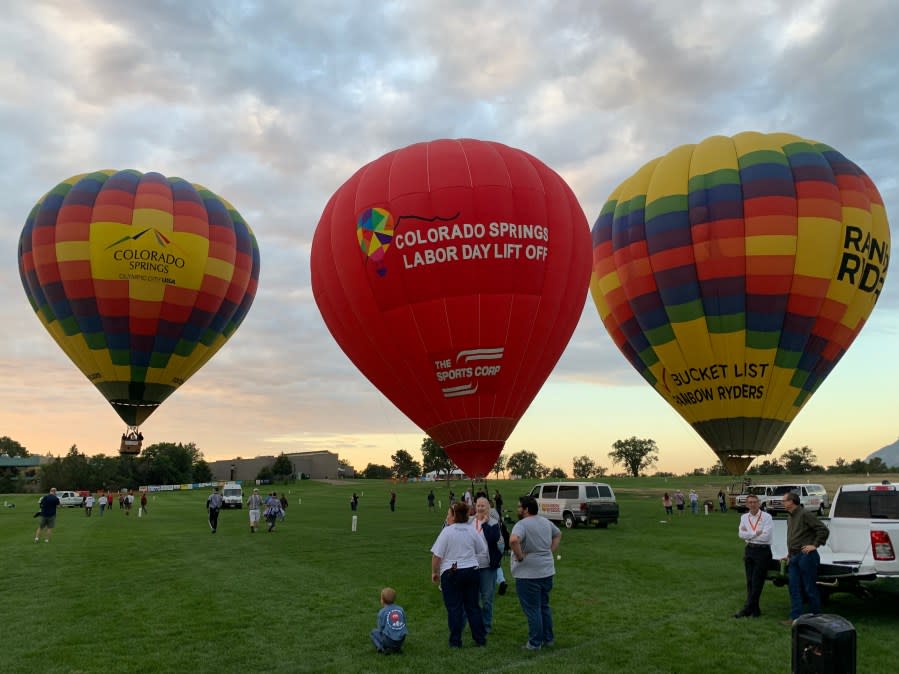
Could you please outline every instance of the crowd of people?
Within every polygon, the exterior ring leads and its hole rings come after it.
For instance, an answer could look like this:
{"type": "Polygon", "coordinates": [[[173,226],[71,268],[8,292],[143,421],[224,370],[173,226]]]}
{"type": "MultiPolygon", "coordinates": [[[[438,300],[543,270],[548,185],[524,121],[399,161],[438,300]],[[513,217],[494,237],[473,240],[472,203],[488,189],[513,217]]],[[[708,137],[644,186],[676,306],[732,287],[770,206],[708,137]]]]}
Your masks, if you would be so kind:
{"type": "MultiPolygon", "coordinates": [[[[260,520],[264,518],[268,532],[273,532],[278,522],[283,522],[286,517],[286,512],[289,503],[287,498],[283,493],[279,496],[277,492],[273,491],[263,497],[259,492],[259,488],[254,488],[246,503],[249,519],[249,528],[251,533],[255,533],[260,525],[260,520]]],[[[219,514],[224,505],[224,501],[217,485],[206,500],[206,507],[211,533],[215,534],[218,529],[219,514]]]]}
{"type": "MultiPolygon", "coordinates": [[[[500,510],[495,507],[496,500],[502,503],[501,495],[496,491],[493,505],[485,492],[472,494],[467,489],[461,500],[456,501],[452,492],[444,526],[432,547],[431,580],[440,586],[447,615],[450,648],[462,647],[462,633],[467,622],[474,644],[484,646],[494,624],[494,599],[498,586],[504,594],[506,584],[502,572],[502,562],[505,552],[511,555],[510,571],[515,581],[519,603],[528,623],[528,638],[523,647],[528,650],[538,650],[554,643],[552,612],[549,601],[555,572],[554,555],[561,538],[561,532],[552,522],[538,515],[538,506],[534,497],[524,496],[519,499],[517,507],[518,520],[511,532],[506,531],[500,510]]],[[[429,494],[429,509],[433,500],[429,494]]]]}
{"type": "MultiPolygon", "coordinates": [[[[95,506],[101,518],[107,510],[112,512],[115,501],[118,501],[119,509],[129,516],[136,496],[129,489],[119,492],[99,492],[97,497],[92,493],[84,493],[81,498],[81,507],[86,517],[92,517],[95,506]]],[[[56,524],[57,510],[62,505],[57,495],[57,490],[54,486],[39,501],[39,509],[33,517],[40,518],[38,527],[35,533],[34,541],[39,542],[42,535],[45,543],[49,542],[56,524]]],[[[148,502],[146,492],[142,491],[140,495],[140,508],[139,515],[146,515],[148,502]]]]}
{"type": "MultiPolygon", "coordinates": [[[[448,641],[450,648],[461,648],[466,625],[476,646],[484,646],[495,625],[495,596],[504,594],[507,585],[503,571],[503,558],[509,556],[518,602],[529,628],[522,649],[535,650],[554,645],[553,617],[550,601],[555,573],[555,559],[562,533],[550,520],[540,516],[536,498],[522,495],[516,505],[518,519],[510,531],[505,527],[501,495],[497,489],[492,501],[486,492],[471,493],[467,488],[459,500],[451,490],[443,526],[431,548],[431,579],[441,590],[449,634],[448,641]]],[[[787,514],[787,556],[783,561],[788,577],[792,611],[783,623],[790,626],[803,612],[819,614],[821,605],[816,583],[819,560],[817,549],[827,541],[828,529],[815,515],[804,509],[798,495],[791,492],[783,498],[787,514]]],[[[748,511],[740,516],[737,534],[745,544],[742,555],[747,597],[733,618],[760,618],[760,599],[772,560],[773,516],[761,509],[759,498],[751,493],[746,500],[748,511]]],[[[397,591],[387,586],[381,592],[376,628],[371,631],[371,639],[379,653],[401,652],[408,630],[404,609],[397,602],[397,591]]],[[[269,533],[286,517],[287,497],[274,491],[263,496],[256,487],[246,501],[251,534],[256,532],[264,519],[269,533]]],[[[41,517],[33,540],[50,542],[60,503],[55,487],[42,497],[35,517],[41,517]]],[[[117,501],[127,516],[135,497],[129,490],[118,494],[84,495],[83,505],[86,517],[90,517],[96,504],[101,515],[117,501]]],[[[671,495],[665,491],[662,500],[666,514],[685,511],[687,501],[696,515],[698,496],[692,489],[687,497],[679,488],[671,495]]],[[[217,486],[205,501],[211,533],[216,533],[223,499],[217,486]]],[[[437,500],[432,488],[427,495],[427,509],[433,512],[437,500]]],[[[724,492],[718,491],[719,511],[728,512],[724,492]]],[[[147,493],[140,492],[140,513],[147,514],[147,493]]],[[[396,510],[396,492],[390,490],[389,510],[396,510]]],[[[356,512],[360,498],[354,491],[350,508],[356,512]]]]}

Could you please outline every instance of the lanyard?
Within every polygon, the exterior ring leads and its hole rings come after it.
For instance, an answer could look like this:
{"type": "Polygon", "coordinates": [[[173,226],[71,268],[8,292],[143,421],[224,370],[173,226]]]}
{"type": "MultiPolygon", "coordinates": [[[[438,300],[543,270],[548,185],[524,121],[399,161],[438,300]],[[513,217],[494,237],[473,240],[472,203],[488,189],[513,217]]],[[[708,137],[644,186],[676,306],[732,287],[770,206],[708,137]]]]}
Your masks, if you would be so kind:
{"type": "Polygon", "coordinates": [[[752,518],[751,514],[747,514],[747,520],[751,529],[754,533],[756,531],[762,516],[762,512],[760,510],[756,518],[755,523],[752,522],[752,518]]]}

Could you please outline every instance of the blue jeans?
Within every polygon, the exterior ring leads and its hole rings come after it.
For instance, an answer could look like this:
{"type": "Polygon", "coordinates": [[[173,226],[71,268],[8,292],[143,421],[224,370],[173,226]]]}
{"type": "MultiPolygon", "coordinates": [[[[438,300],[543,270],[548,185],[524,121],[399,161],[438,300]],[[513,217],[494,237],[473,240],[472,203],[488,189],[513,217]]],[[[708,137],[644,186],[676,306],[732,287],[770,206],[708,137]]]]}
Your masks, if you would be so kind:
{"type": "Polygon", "coordinates": [[[816,586],[818,568],[820,560],[818,552],[791,554],[789,558],[788,573],[791,607],[790,618],[794,620],[803,614],[803,598],[807,601],[809,613],[815,614],[820,613],[820,597],[816,586]]]}
{"type": "Polygon", "coordinates": [[[487,633],[491,632],[492,626],[493,604],[496,588],[497,569],[487,568],[481,568],[479,571],[479,594],[484,626],[487,633]]]}
{"type": "Polygon", "coordinates": [[[539,648],[545,643],[554,641],[552,611],[549,605],[549,595],[553,586],[553,575],[548,577],[534,579],[526,578],[516,578],[516,592],[518,596],[520,605],[526,617],[528,624],[528,644],[535,648],[539,648]]]}
{"type": "Polygon", "coordinates": [[[478,644],[483,646],[486,642],[486,632],[478,599],[480,584],[478,567],[444,571],[441,577],[441,588],[447,613],[449,632],[449,646],[454,647],[462,647],[461,636],[466,616],[470,627],[473,639],[478,644]]]}
{"type": "Polygon", "coordinates": [[[378,651],[383,653],[400,652],[405,639],[400,641],[396,641],[384,635],[379,628],[377,628],[370,631],[370,637],[372,642],[378,651]]]}

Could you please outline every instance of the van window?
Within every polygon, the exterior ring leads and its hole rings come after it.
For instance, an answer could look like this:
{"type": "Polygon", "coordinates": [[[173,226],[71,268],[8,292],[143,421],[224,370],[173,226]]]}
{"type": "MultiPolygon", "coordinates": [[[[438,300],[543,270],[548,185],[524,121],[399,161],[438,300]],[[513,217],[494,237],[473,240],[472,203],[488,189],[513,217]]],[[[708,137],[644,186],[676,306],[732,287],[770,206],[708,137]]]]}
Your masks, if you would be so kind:
{"type": "Polygon", "coordinates": [[[557,485],[544,485],[541,497],[545,499],[548,498],[556,498],[558,487],[557,485]]]}
{"type": "Polygon", "coordinates": [[[540,493],[541,487],[538,485],[533,488],[530,494],[531,497],[538,498],[540,497],[540,493]]]}
{"type": "Polygon", "coordinates": [[[611,488],[603,485],[598,487],[600,497],[608,498],[612,498],[611,488]]]}
{"type": "Polygon", "coordinates": [[[599,491],[597,487],[593,485],[589,485],[585,487],[586,499],[594,499],[599,498],[599,491]]]}
{"type": "Polygon", "coordinates": [[[797,485],[780,485],[775,488],[772,495],[778,496],[782,496],[792,492],[800,493],[800,487],[797,485]]]}
{"type": "Polygon", "coordinates": [[[558,498],[563,499],[578,499],[578,492],[579,490],[577,485],[561,485],[558,489],[558,498]]]}
{"type": "Polygon", "coordinates": [[[804,486],[803,485],[801,495],[804,496],[809,496],[809,490],[804,486]]]}

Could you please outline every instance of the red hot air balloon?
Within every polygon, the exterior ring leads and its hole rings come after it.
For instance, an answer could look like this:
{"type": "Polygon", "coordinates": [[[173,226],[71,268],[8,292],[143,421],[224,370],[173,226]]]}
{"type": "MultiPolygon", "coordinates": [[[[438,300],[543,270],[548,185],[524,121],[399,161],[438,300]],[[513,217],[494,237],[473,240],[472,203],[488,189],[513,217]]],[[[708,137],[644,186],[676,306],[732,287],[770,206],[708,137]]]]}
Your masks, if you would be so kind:
{"type": "Polygon", "coordinates": [[[573,193],[560,176],[530,154],[498,143],[461,138],[420,143],[389,153],[358,170],[329,200],[316,230],[311,252],[312,290],[326,324],[340,346],[366,377],[445,450],[452,460],[470,476],[487,476],[505,443],[564,350],[584,308],[591,266],[589,225],[573,193]]]}

